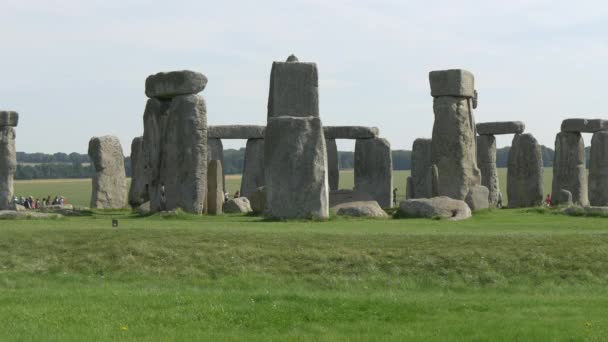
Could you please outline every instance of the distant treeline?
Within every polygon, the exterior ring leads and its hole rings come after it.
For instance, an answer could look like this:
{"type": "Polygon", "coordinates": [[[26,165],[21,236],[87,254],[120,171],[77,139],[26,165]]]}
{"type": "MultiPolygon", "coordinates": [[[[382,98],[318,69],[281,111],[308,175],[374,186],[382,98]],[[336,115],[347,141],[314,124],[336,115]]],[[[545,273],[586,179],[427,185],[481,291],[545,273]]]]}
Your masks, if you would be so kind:
{"type": "MultiPolygon", "coordinates": [[[[61,153],[50,154],[17,152],[17,159],[18,163],[16,179],[31,179],[76,178],[91,178],[95,172],[90,164],[90,159],[87,154],[69,153],[71,154],[61,153]]],[[[224,169],[227,174],[241,174],[243,168],[245,149],[224,149],[224,169]]],[[[392,150],[393,166],[394,170],[411,170],[411,151],[405,150],[392,150]]],[[[339,169],[354,169],[354,152],[340,152],[338,154],[339,169]]],[[[507,167],[508,156],[510,147],[497,148],[497,167],[502,168],[507,167]]],[[[541,151],[545,167],[551,167],[553,162],[554,150],[541,145],[541,151]]],[[[131,176],[131,166],[130,157],[125,157],[125,167],[127,176],[131,176]]],[[[586,152],[588,163],[590,150],[588,146],[586,152]]]]}

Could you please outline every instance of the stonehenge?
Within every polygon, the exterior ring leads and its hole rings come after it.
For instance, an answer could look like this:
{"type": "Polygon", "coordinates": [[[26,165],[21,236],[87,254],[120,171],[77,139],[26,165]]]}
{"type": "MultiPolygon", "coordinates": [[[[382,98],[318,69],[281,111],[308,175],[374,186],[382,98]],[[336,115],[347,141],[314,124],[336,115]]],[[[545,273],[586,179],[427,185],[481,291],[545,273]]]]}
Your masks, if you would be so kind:
{"type": "Polygon", "coordinates": [[[16,172],[17,164],[15,141],[16,137],[16,132],[15,128],[18,124],[18,113],[13,111],[0,111],[0,210],[8,210],[13,208],[14,177],[16,172]]]}
{"type": "Polygon", "coordinates": [[[240,192],[241,196],[248,197],[260,187],[264,186],[265,182],[264,163],[264,139],[252,138],[247,140],[246,146],[240,192]]]}
{"type": "Polygon", "coordinates": [[[482,185],[488,188],[488,197],[489,205],[493,207],[497,206],[498,203],[501,196],[498,176],[496,164],[496,140],[494,135],[479,135],[476,140],[477,146],[477,161],[481,174],[482,185]]]}
{"type": "Polygon", "coordinates": [[[339,186],[339,168],[338,151],[335,138],[330,139],[326,138],[326,142],[328,163],[328,176],[329,186],[330,190],[338,190],[339,186]]]}
{"type": "Polygon", "coordinates": [[[566,119],[562,121],[561,128],[561,132],[584,133],[594,133],[605,130],[608,130],[608,120],[594,119],[586,119],[577,118],[573,119],[566,119]]]}
{"type": "Polygon", "coordinates": [[[208,81],[205,75],[194,71],[186,70],[181,71],[162,72],[149,76],[145,82],[145,95],[150,98],[167,99],[171,99],[180,95],[190,95],[199,93],[203,91],[208,81]]]}
{"type": "Polygon", "coordinates": [[[223,144],[221,139],[213,138],[207,138],[207,161],[213,160],[217,160],[221,163],[222,167],[222,188],[225,193],[225,182],[224,161],[224,157],[223,144]]]}
{"type": "Polygon", "coordinates": [[[89,142],[88,152],[95,170],[95,174],[92,180],[91,208],[102,209],[120,209],[126,207],[127,201],[127,183],[124,164],[124,158],[123,151],[118,138],[114,136],[104,136],[100,137],[93,137],[89,142]]]}
{"type": "Polygon", "coordinates": [[[541,148],[536,139],[530,134],[516,134],[513,139],[508,159],[507,182],[508,206],[512,208],[523,207],[532,207],[541,205],[543,202],[544,191],[543,174],[544,174],[541,148]]]}
{"type": "Polygon", "coordinates": [[[221,126],[208,126],[208,138],[211,139],[263,139],[264,137],[265,126],[245,125],[225,125],[221,126]]]}
{"type": "Polygon", "coordinates": [[[476,127],[478,135],[491,135],[514,134],[520,134],[524,132],[525,128],[525,124],[520,121],[506,121],[502,122],[491,122],[477,123],[476,127]]]}
{"type": "Polygon", "coordinates": [[[455,221],[470,218],[472,215],[471,210],[467,204],[467,203],[461,200],[456,200],[446,196],[441,196],[439,197],[416,199],[411,199],[401,202],[399,208],[398,212],[401,217],[412,218],[433,218],[437,217],[455,221]]]}
{"type": "Polygon", "coordinates": [[[431,147],[432,143],[431,139],[425,139],[419,138],[414,141],[412,149],[411,160],[411,173],[410,180],[408,180],[408,190],[410,194],[406,198],[428,198],[433,197],[432,170],[431,147]]]}
{"type": "Polygon", "coordinates": [[[134,208],[138,207],[149,200],[146,185],[144,164],[143,137],[137,137],[133,139],[131,146],[131,182],[128,200],[130,206],[134,208]]]}
{"type": "Polygon", "coordinates": [[[579,205],[585,206],[589,205],[588,195],[587,172],[585,162],[584,140],[579,132],[561,132],[557,134],[555,142],[555,152],[553,165],[552,198],[554,204],[559,204],[559,192],[563,189],[571,192],[573,202],[579,205]]]}
{"type": "Polygon", "coordinates": [[[317,67],[315,63],[306,63],[300,62],[295,56],[291,55],[286,62],[273,62],[270,78],[268,105],[268,119],[281,116],[302,117],[309,117],[307,116],[319,117],[318,76],[317,67]]]}
{"type": "Polygon", "coordinates": [[[371,139],[356,139],[354,160],[355,166],[354,175],[355,191],[365,192],[371,195],[373,199],[377,201],[382,208],[387,208],[392,206],[393,199],[392,162],[392,158],[390,144],[386,139],[380,138],[375,138],[371,139]]]}
{"type": "Polygon", "coordinates": [[[224,202],[224,189],[223,180],[222,163],[218,160],[208,160],[207,185],[206,212],[211,215],[217,215],[222,214],[222,210],[224,202]]]}
{"type": "Polygon", "coordinates": [[[608,131],[600,131],[593,134],[591,144],[589,168],[588,183],[589,195],[589,201],[592,206],[608,206],[608,131]]]}

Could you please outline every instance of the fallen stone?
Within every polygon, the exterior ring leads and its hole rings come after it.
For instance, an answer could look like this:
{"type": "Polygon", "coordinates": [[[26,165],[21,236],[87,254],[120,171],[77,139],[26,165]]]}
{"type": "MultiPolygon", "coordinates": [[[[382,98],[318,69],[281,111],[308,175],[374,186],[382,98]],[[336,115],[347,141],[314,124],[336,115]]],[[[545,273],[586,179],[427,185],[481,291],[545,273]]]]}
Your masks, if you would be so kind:
{"type": "Polygon", "coordinates": [[[475,93],[474,78],[473,74],[468,71],[460,69],[452,69],[448,70],[432,71],[429,74],[429,78],[431,86],[431,93],[432,97],[449,96],[466,97],[471,98],[475,97],[475,93]]]}
{"type": "Polygon", "coordinates": [[[216,160],[211,160],[208,162],[207,183],[207,191],[206,212],[211,215],[218,215],[222,214],[222,209],[224,202],[223,178],[222,165],[220,161],[216,160]]]}
{"type": "Polygon", "coordinates": [[[573,204],[572,195],[570,191],[563,189],[562,188],[558,194],[558,199],[557,203],[560,203],[561,205],[568,206],[572,206],[573,204]]]}
{"type": "Polygon", "coordinates": [[[263,214],[265,210],[266,204],[266,192],[264,187],[259,187],[251,194],[249,198],[251,207],[254,214],[263,214]]]}
{"type": "Polygon", "coordinates": [[[329,193],[329,203],[330,209],[334,209],[338,206],[344,204],[355,202],[360,202],[373,201],[374,199],[370,194],[363,192],[351,190],[334,190],[329,193]]]}
{"type": "Polygon", "coordinates": [[[224,125],[220,126],[208,126],[208,138],[211,139],[263,139],[265,132],[265,126],[245,125],[224,125]]]}
{"type": "Polygon", "coordinates": [[[18,125],[18,121],[19,117],[18,113],[14,111],[0,111],[0,127],[4,126],[8,126],[15,127],[18,125]]]}
{"type": "Polygon", "coordinates": [[[150,204],[150,202],[149,201],[142,204],[137,208],[137,212],[141,215],[147,215],[151,213],[150,204]]]}
{"type": "Polygon", "coordinates": [[[427,199],[412,199],[401,202],[398,213],[401,217],[412,218],[436,218],[434,217],[445,218],[451,220],[461,220],[469,218],[472,216],[471,210],[467,204],[464,201],[452,199],[448,197],[443,196],[427,199]]]}
{"type": "Polygon", "coordinates": [[[306,63],[298,62],[296,57],[287,62],[273,62],[270,78],[268,109],[268,119],[281,116],[296,117],[309,117],[307,116],[319,117],[318,76],[317,67],[315,63],[306,63]]]}
{"type": "Polygon", "coordinates": [[[61,218],[62,215],[54,213],[45,213],[30,211],[20,211],[4,210],[0,210],[0,219],[54,219],[61,218]]]}
{"type": "Polygon", "coordinates": [[[249,139],[247,142],[245,152],[243,172],[240,191],[241,196],[249,198],[252,193],[256,191],[256,188],[263,187],[265,183],[264,160],[264,139],[249,139]]]}
{"type": "Polygon", "coordinates": [[[601,131],[593,134],[591,144],[588,181],[589,197],[590,204],[593,206],[608,206],[608,131],[601,131]]]}
{"type": "Polygon", "coordinates": [[[15,142],[16,137],[15,128],[10,126],[2,126],[0,129],[0,210],[6,210],[11,209],[14,197],[14,178],[17,168],[17,164],[15,142]]]}
{"type": "Polygon", "coordinates": [[[496,138],[492,135],[482,135],[476,137],[477,145],[477,164],[481,173],[481,184],[487,188],[489,192],[488,200],[490,207],[496,207],[501,196],[500,192],[499,181],[496,164],[496,138]]]}
{"type": "MultiPolygon", "coordinates": [[[[553,201],[559,200],[558,196],[559,190],[564,189],[570,191],[572,195],[573,202],[578,205],[585,206],[589,205],[588,194],[587,172],[585,159],[584,142],[580,133],[561,132],[556,135],[554,160],[553,167],[552,194],[553,201]]],[[[554,204],[560,204],[559,202],[554,204]]]]}
{"type": "Polygon", "coordinates": [[[562,121],[561,128],[561,132],[593,133],[601,131],[608,130],[608,120],[596,119],[566,119],[562,121]]]}
{"type": "Polygon", "coordinates": [[[328,176],[329,186],[330,190],[337,190],[339,187],[339,165],[337,145],[335,139],[327,139],[326,137],[326,141],[328,164],[328,176]]]}
{"type": "Polygon", "coordinates": [[[266,217],[283,219],[290,218],[308,218],[325,219],[329,217],[328,194],[327,153],[321,121],[318,117],[291,117],[282,116],[269,119],[266,131],[264,147],[265,170],[265,187],[267,199],[265,213],[266,217]]]}
{"type": "Polygon", "coordinates": [[[488,202],[489,195],[489,191],[487,187],[480,185],[476,185],[469,188],[469,192],[466,197],[465,201],[471,210],[475,211],[489,208],[489,200],[488,202]]]}
{"type": "Polygon", "coordinates": [[[92,182],[91,208],[102,209],[118,209],[125,208],[127,204],[127,182],[125,172],[123,150],[117,137],[108,135],[101,137],[94,137],[89,141],[88,154],[92,161],[95,171],[92,182]]]}
{"type": "Polygon", "coordinates": [[[503,122],[491,122],[477,123],[476,125],[478,135],[491,135],[514,134],[522,134],[525,129],[525,124],[520,121],[507,121],[503,122]]]}
{"type": "Polygon", "coordinates": [[[543,204],[544,186],[543,178],[544,172],[542,154],[540,145],[534,137],[529,134],[518,134],[514,136],[508,158],[507,183],[508,206],[511,208],[533,207],[543,204]]]}
{"type": "Polygon", "coordinates": [[[224,203],[223,208],[224,212],[229,214],[236,213],[248,213],[253,211],[251,207],[250,202],[247,198],[243,197],[238,197],[240,198],[231,199],[224,203]]]}
{"type": "Polygon", "coordinates": [[[132,208],[135,208],[139,206],[143,203],[149,200],[147,192],[147,181],[145,173],[145,165],[144,154],[143,137],[137,137],[133,139],[131,146],[131,182],[129,193],[129,203],[132,208]]]}
{"type": "Polygon", "coordinates": [[[432,176],[430,167],[432,166],[431,156],[432,157],[431,149],[432,143],[431,139],[425,139],[419,138],[414,141],[412,151],[411,158],[412,198],[429,198],[433,197],[432,192],[432,176]]]}
{"type": "Polygon", "coordinates": [[[201,73],[188,70],[181,71],[163,72],[148,76],[145,82],[145,95],[151,98],[168,99],[181,95],[192,95],[203,91],[207,83],[207,77],[201,73]]]}
{"type": "Polygon", "coordinates": [[[354,189],[357,191],[367,193],[371,195],[373,199],[377,201],[380,206],[384,208],[390,208],[393,204],[392,157],[390,144],[386,139],[380,138],[372,139],[356,139],[354,158],[354,189]]]}
{"type": "Polygon", "coordinates": [[[364,217],[385,218],[389,217],[387,213],[380,207],[376,201],[372,200],[373,201],[357,202],[353,202],[341,205],[336,208],[336,215],[341,216],[364,217]]]}
{"type": "Polygon", "coordinates": [[[323,128],[326,139],[359,139],[374,138],[379,135],[379,129],[376,127],[354,126],[325,126],[323,128]]]}

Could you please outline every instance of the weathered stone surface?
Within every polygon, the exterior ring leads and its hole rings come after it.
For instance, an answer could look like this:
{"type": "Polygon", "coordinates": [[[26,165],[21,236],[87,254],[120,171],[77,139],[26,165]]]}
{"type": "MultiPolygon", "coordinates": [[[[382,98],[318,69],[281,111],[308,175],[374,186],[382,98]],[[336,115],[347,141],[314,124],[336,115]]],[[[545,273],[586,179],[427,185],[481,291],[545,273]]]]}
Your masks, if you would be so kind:
{"type": "Polygon", "coordinates": [[[265,136],[264,152],[265,166],[265,185],[267,200],[265,216],[275,218],[328,218],[329,212],[327,161],[327,154],[321,120],[317,117],[281,117],[269,118],[265,136]]]}
{"type": "Polygon", "coordinates": [[[431,139],[425,139],[419,138],[414,141],[412,150],[411,159],[412,194],[412,198],[429,198],[433,197],[432,192],[432,176],[430,168],[432,164],[431,155],[432,155],[431,150],[432,143],[431,139]]]}
{"type": "Polygon", "coordinates": [[[585,119],[579,118],[577,119],[566,119],[562,121],[561,128],[561,132],[570,132],[589,133],[593,133],[601,131],[608,130],[608,120],[596,119],[585,119]]]}
{"type": "Polygon", "coordinates": [[[265,187],[259,187],[251,194],[249,198],[250,200],[250,204],[254,214],[263,214],[265,210],[266,204],[266,194],[265,187]]]}
{"type": "Polygon", "coordinates": [[[282,62],[273,62],[270,81],[268,108],[268,118],[283,116],[300,117],[309,117],[307,116],[319,117],[318,76],[317,67],[315,63],[306,63],[298,62],[296,58],[294,61],[282,62]]]}
{"type": "Polygon", "coordinates": [[[433,164],[430,169],[431,171],[431,175],[432,193],[432,197],[438,197],[439,195],[439,178],[437,165],[433,164]]]}
{"type": "Polygon", "coordinates": [[[336,208],[336,215],[341,216],[364,217],[385,218],[389,217],[387,213],[380,207],[376,201],[372,200],[373,201],[357,202],[353,202],[346,204],[341,205],[336,208]]]}
{"type": "Polygon", "coordinates": [[[231,199],[224,203],[224,209],[223,207],[224,212],[229,214],[236,213],[248,213],[253,211],[251,207],[250,202],[246,197],[240,197],[238,198],[231,199]]]}
{"type": "Polygon", "coordinates": [[[206,212],[211,215],[218,215],[222,214],[222,208],[224,204],[223,175],[221,161],[215,160],[208,161],[207,184],[207,191],[206,212]]]}
{"type": "Polygon", "coordinates": [[[137,212],[141,215],[147,215],[151,213],[150,204],[150,202],[149,201],[142,204],[137,208],[137,212]]]}
{"type": "Polygon", "coordinates": [[[572,193],[573,203],[584,206],[589,205],[588,194],[587,174],[585,163],[584,141],[580,133],[561,132],[557,134],[555,142],[555,151],[553,167],[552,198],[556,200],[558,192],[562,189],[568,190],[572,193]]]}
{"type": "Polygon", "coordinates": [[[249,198],[252,193],[256,191],[256,189],[265,185],[264,160],[264,139],[250,139],[247,141],[245,153],[243,173],[240,191],[241,196],[249,198]]]}
{"type": "Polygon", "coordinates": [[[202,214],[207,192],[207,112],[204,99],[197,95],[184,95],[174,97],[167,111],[166,125],[163,131],[163,138],[160,145],[162,149],[158,182],[159,186],[154,193],[150,192],[151,211],[165,211],[180,208],[187,212],[195,214],[202,214]]]}
{"type": "Polygon", "coordinates": [[[429,198],[427,199],[412,199],[401,202],[399,209],[399,215],[402,217],[409,217],[414,218],[418,217],[423,218],[432,218],[437,217],[446,218],[452,220],[460,220],[470,218],[472,215],[471,210],[465,202],[461,200],[456,200],[445,196],[429,198]]]}
{"type": "Polygon", "coordinates": [[[608,131],[602,131],[593,134],[591,145],[589,168],[589,201],[592,206],[608,206],[608,131]]]}
{"type": "Polygon", "coordinates": [[[114,136],[105,136],[101,137],[94,137],[89,141],[88,154],[91,159],[96,172],[92,180],[92,185],[91,208],[104,209],[117,209],[124,208],[127,203],[127,183],[124,165],[124,154],[118,138],[114,136]]]}
{"type": "Polygon", "coordinates": [[[484,186],[480,185],[476,185],[469,188],[469,192],[466,197],[465,201],[471,210],[480,210],[489,208],[489,200],[488,202],[489,194],[489,190],[484,186]]]}
{"type": "Polygon", "coordinates": [[[433,97],[446,96],[450,96],[467,97],[471,98],[476,96],[474,82],[474,75],[468,71],[460,69],[451,69],[449,70],[431,71],[429,74],[429,79],[431,87],[431,94],[433,97]]]}
{"type": "Polygon", "coordinates": [[[50,213],[43,213],[32,211],[20,211],[4,210],[0,210],[0,219],[54,219],[62,217],[62,214],[50,213]]]}
{"type": "Polygon", "coordinates": [[[330,190],[337,190],[339,187],[339,166],[337,145],[335,139],[326,139],[327,152],[328,164],[328,177],[330,190]]]}
{"type": "Polygon", "coordinates": [[[361,139],[374,138],[379,135],[379,129],[376,127],[354,126],[326,126],[323,128],[326,139],[361,139]]]}
{"type": "Polygon", "coordinates": [[[518,134],[514,136],[509,154],[507,177],[507,184],[508,206],[512,208],[525,207],[532,207],[541,205],[543,201],[544,188],[543,177],[544,172],[541,148],[538,142],[530,133],[526,134],[518,134]]]}
{"type": "Polygon", "coordinates": [[[477,136],[477,163],[481,173],[481,184],[487,188],[489,192],[488,200],[491,207],[495,207],[497,205],[500,195],[499,180],[496,165],[496,141],[494,135],[483,135],[481,136],[477,136]]]}
{"type": "Polygon", "coordinates": [[[393,198],[392,159],[390,143],[386,139],[380,138],[375,138],[371,139],[356,139],[354,158],[354,188],[356,191],[369,193],[372,197],[382,208],[388,208],[392,206],[393,198]]]}
{"type": "Polygon", "coordinates": [[[567,206],[572,206],[573,204],[572,195],[570,191],[563,189],[562,188],[558,194],[558,199],[557,203],[560,203],[560,205],[567,206]]]}
{"type": "Polygon", "coordinates": [[[334,190],[329,193],[329,203],[330,209],[334,209],[338,206],[344,204],[355,202],[359,202],[372,201],[374,200],[370,194],[363,192],[341,189],[343,190],[334,190]]]}
{"type": "Polygon", "coordinates": [[[134,208],[138,207],[149,200],[146,188],[147,182],[145,172],[145,163],[144,154],[143,137],[137,137],[133,139],[131,146],[131,182],[129,193],[129,205],[134,208]]]}
{"type": "Polygon", "coordinates": [[[161,203],[160,191],[163,186],[160,178],[161,160],[161,151],[162,147],[165,143],[165,132],[168,118],[167,111],[171,102],[155,99],[148,99],[144,113],[144,132],[143,136],[144,154],[144,170],[146,182],[148,190],[148,196],[150,200],[150,208],[151,212],[156,212],[160,211],[161,203]]]}
{"type": "Polygon", "coordinates": [[[442,96],[435,97],[433,107],[435,115],[432,138],[432,161],[438,168],[438,191],[440,195],[463,201],[469,191],[469,187],[481,184],[481,178],[480,171],[477,166],[475,125],[470,100],[463,97],[442,96]]]}
{"type": "Polygon", "coordinates": [[[208,135],[209,139],[263,139],[264,137],[265,126],[253,125],[221,125],[217,126],[208,126],[208,135]]]}
{"type": "Polygon", "coordinates": [[[415,198],[414,191],[414,181],[412,177],[413,176],[408,176],[406,180],[406,199],[410,199],[415,198]]]}
{"type": "Polygon", "coordinates": [[[6,126],[2,126],[0,129],[0,210],[6,210],[10,209],[13,202],[14,184],[14,177],[17,165],[15,143],[16,135],[14,127],[6,126]]]}
{"type": "Polygon", "coordinates": [[[207,77],[201,73],[184,69],[183,71],[161,72],[147,77],[145,84],[145,95],[151,98],[169,99],[179,95],[190,95],[199,93],[204,89],[207,83],[207,77]]]}
{"type": "Polygon", "coordinates": [[[222,188],[224,192],[226,192],[225,179],[225,171],[223,170],[224,162],[223,144],[221,139],[214,139],[208,138],[207,143],[207,161],[214,160],[219,160],[222,166],[222,188]]]}
{"type": "Polygon", "coordinates": [[[478,135],[490,135],[513,134],[522,134],[525,130],[525,124],[520,121],[506,121],[504,122],[491,122],[477,123],[476,127],[478,135]]]}
{"type": "Polygon", "coordinates": [[[15,127],[18,125],[18,121],[19,117],[18,113],[14,111],[0,111],[0,127],[4,126],[8,126],[15,127]]]}

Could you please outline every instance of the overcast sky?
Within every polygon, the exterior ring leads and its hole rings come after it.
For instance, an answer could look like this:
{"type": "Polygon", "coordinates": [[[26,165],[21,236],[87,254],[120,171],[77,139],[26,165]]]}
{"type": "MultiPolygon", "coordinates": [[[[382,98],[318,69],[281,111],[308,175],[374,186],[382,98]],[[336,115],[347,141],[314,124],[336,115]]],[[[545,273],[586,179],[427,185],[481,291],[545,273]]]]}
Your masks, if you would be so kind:
{"type": "MultiPolygon", "coordinates": [[[[320,107],[324,125],[366,125],[379,127],[382,136],[388,138],[394,149],[410,149],[414,138],[431,136],[433,117],[428,71],[460,67],[474,73],[480,98],[476,121],[522,120],[541,143],[552,147],[562,119],[570,117],[608,118],[605,105],[608,88],[608,1],[498,1],[312,0],[246,1],[40,0],[0,0],[0,108],[19,111],[17,150],[28,152],[85,152],[91,136],[113,134],[121,139],[125,153],[129,153],[132,138],[143,134],[144,82],[147,75],[161,71],[191,69],[204,73],[210,81],[202,94],[207,102],[209,124],[265,124],[271,63],[295,53],[301,61],[317,62],[320,76],[320,107]]],[[[244,141],[225,141],[225,147],[244,147],[244,141]]],[[[499,146],[510,145],[510,136],[498,138],[499,146]]],[[[340,143],[340,149],[353,149],[354,143],[340,143]]]]}

